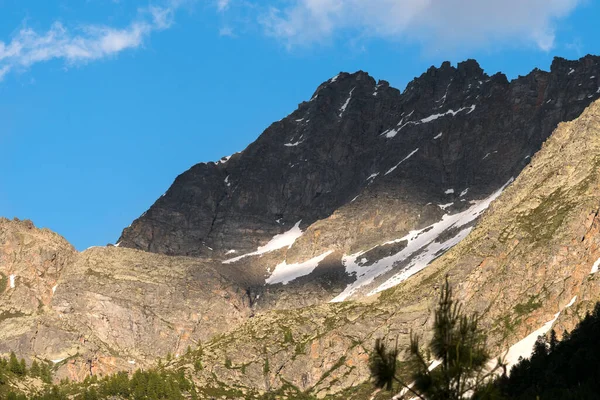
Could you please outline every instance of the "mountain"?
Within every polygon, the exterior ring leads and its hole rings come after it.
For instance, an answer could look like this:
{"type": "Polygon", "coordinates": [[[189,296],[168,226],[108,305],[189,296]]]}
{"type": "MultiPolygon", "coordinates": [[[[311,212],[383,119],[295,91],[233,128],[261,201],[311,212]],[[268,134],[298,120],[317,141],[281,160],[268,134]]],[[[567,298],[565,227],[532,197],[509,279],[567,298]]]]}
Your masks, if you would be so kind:
{"type": "Polygon", "coordinates": [[[488,77],[474,61],[428,69],[401,93],[363,73],[341,74],[319,86],[312,99],[266,131],[244,151],[218,163],[199,164],[177,178],[171,189],[125,231],[116,246],[97,247],[78,253],[63,238],[28,221],[0,219],[0,355],[14,351],[21,357],[52,362],[58,378],[82,379],[86,376],[153,367],[158,357],[175,356],[167,368],[183,368],[208,397],[257,398],[269,390],[290,398],[303,391],[320,398],[369,398],[367,358],[375,337],[385,337],[406,345],[410,330],[427,335],[439,284],[446,273],[467,310],[481,312],[491,348],[499,354],[511,347],[511,358],[548,326],[570,330],[598,299],[597,271],[600,255],[599,189],[600,103],[600,57],[587,56],[575,62],[556,58],[549,73],[538,70],[510,82],[501,74],[488,77]]]}
{"type": "Polygon", "coordinates": [[[214,163],[199,163],[178,177],[168,191],[124,231],[117,245],[161,254],[206,257],[237,266],[251,284],[248,288],[257,309],[284,308],[366,295],[391,286],[420,269],[464,237],[476,219],[509,180],[518,175],[559,122],[576,118],[591,101],[600,97],[600,57],[587,56],[575,62],[556,58],[548,72],[537,70],[509,82],[501,73],[489,77],[473,59],[452,67],[449,62],[432,68],[408,84],[403,93],[361,71],[354,74],[342,73],[319,86],[310,101],[301,103],[293,113],[270,126],[257,140],[241,152],[214,163]]]}
{"type": "MultiPolygon", "coordinates": [[[[262,391],[290,386],[320,398],[328,395],[337,398],[369,398],[372,393],[359,385],[369,378],[367,356],[376,338],[383,337],[406,349],[411,331],[427,336],[433,322],[433,311],[443,279],[447,275],[466,311],[480,313],[492,354],[505,355],[511,364],[529,353],[538,335],[549,331],[552,326],[559,333],[572,330],[600,299],[600,275],[597,271],[600,258],[600,102],[595,102],[575,121],[561,124],[528,166],[497,199],[466,238],[415,276],[382,293],[371,301],[332,303],[259,315],[231,332],[203,344],[202,359],[204,370],[192,372],[199,385],[206,387],[234,387],[249,393],[258,386],[262,391]],[[263,368],[266,359],[270,368],[267,373],[263,368]],[[226,358],[231,367],[224,368],[226,358]]],[[[183,357],[179,365],[189,368],[190,357],[183,357]]]]}

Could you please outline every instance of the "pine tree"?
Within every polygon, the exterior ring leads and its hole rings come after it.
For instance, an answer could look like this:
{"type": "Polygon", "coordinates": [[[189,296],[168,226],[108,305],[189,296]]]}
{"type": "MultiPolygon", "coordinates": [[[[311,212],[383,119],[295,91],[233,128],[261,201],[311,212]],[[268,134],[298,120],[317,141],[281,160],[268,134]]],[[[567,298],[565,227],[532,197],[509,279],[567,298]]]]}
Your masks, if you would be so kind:
{"type": "Polygon", "coordinates": [[[14,352],[11,352],[9,358],[9,363],[8,365],[9,371],[17,375],[22,375],[24,374],[24,370],[23,366],[18,360],[14,352]]]}
{"type": "Polygon", "coordinates": [[[471,396],[476,393],[476,399],[488,399],[494,397],[492,379],[504,367],[500,359],[492,369],[487,367],[490,359],[485,347],[487,337],[479,327],[479,317],[475,314],[465,316],[460,305],[453,299],[451,287],[446,277],[435,314],[433,337],[428,345],[432,360],[439,362],[439,366],[431,369],[431,360],[422,353],[419,337],[411,333],[410,345],[406,352],[408,364],[412,371],[411,377],[415,382],[410,386],[397,377],[397,364],[398,349],[387,350],[381,340],[376,340],[375,349],[370,359],[370,369],[376,386],[392,390],[395,382],[401,385],[407,397],[434,400],[460,400],[471,396]]]}
{"type": "Polygon", "coordinates": [[[34,360],[31,365],[30,370],[30,375],[33,377],[40,377],[41,375],[41,371],[38,362],[35,360],[34,360]]]}

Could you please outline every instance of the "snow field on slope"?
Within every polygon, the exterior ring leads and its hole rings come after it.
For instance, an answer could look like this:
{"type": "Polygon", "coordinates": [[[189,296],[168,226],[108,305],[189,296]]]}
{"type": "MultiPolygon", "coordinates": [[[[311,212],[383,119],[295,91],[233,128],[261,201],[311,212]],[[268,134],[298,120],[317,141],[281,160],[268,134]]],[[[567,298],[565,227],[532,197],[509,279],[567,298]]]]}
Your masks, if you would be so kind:
{"type": "Polygon", "coordinates": [[[225,260],[221,263],[227,264],[239,261],[241,259],[250,256],[259,255],[286,247],[290,248],[293,244],[303,233],[299,226],[300,226],[301,220],[300,219],[291,229],[286,232],[274,236],[268,243],[263,246],[258,247],[256,251],[249,253],[233,258],[225,260]]]}
{"type": "Polygon", "coordinates": [[[405,261],[409,261],[406,267],[369,293],[371,295],[396,285],[423,269],[432,261],[439,256],[441,252],[447,250],[462,240],[471,231],[469,227],[462,229],[452,238],[443,242],[438,242],[438,237],[451,228],[460,228],[471,223],[485,211],[493,200],[497,198],[513,179],[512,179],[486,199],[472,202],[472,206],[467,210],[454,214],[445,214],[441,220],[423,229],[411,231],[403,237],[383,244],[384,245],[407,241],[406,247],[397,253],[376,261],[371,265],[363,265],[361,257],[370,250],[381,245],[377,245],[368,250],[349,255],[344,255],[342,261],[348,275],[355,275],[356,281],[350,284],[337,296],[330,302],[339,302],[345,300],[354,294],[362,287],[370,284],[378,277],[392,270],[394,266],[405,261]]]}

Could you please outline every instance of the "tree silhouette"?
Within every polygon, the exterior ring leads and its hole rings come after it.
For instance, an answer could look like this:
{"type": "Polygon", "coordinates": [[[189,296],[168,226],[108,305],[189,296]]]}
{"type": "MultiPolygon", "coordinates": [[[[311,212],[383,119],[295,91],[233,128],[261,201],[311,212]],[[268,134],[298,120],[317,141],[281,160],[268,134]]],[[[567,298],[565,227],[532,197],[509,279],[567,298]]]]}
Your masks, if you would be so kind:
{"type": "Polygon", "coordinates": [[[376,340],[374,351],[370,358],[370,370],[376,387],[392,390],[395,382],[404,388],[403,393],[406,397],[433,400],[456,400],[468,398],[489,399],[498,397],[491,380],[504,369],[504,365],[499,358],[494,366],[489,367],[491,359],[486,349],[486,336],[479,326],[479,316],[475,314],[467,315],[463,313],[461,305],[453,299],[452,290],[446,277],[435,313],[433,336],[429,344],[429,357],[425,356],[421,349],[419,337],[411,332],[410,345],[406,352],[406,360],[410,370],[413,383],[409,385],[398,377],[397,366],[398,349],[387,350],[381,340],[376,340]],[[434,369],[432,361],[436,361],[434,369]]]}

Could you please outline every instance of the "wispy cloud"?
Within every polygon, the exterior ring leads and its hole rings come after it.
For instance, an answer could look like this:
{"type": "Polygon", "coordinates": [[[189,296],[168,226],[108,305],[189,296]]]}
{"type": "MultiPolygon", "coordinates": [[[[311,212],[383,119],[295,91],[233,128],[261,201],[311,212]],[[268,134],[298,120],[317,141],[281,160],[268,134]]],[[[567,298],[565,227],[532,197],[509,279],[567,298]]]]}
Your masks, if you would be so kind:
{"type": "Polygon", "coordinates": [[[219,36],[228,37],[232,37],[232,38],[236,37],[236,36],[233,30],[230,26],[224,26],[219,29],[219,36]]]}
{"type": "Polygon", "coordinates": [[[229,7],[230,3],[231,0],[217,0],[217,8],[219,11],[223,11],[227,9],[229,7]]]}
{"type": "Polygon", "coordinates": [[[330,40],[340,33],[355,32],[362,36],[383,37],[390,39],[405,39],[422,43],[427,49],[444,48],[469,48],[508,43],[532,44],[547,52],[555,46],[555,22],[571,13],[583,0],[366,0],[293,0],[285,7],[269,7],[260,20],[267,34],[281,40],[289,46],[304,45],[330,40]]]}
{"type": "Polygon", "coordinates": [[[167,29],[172,25],[175,6],[166,7],[151,7],[138,10],[138,15],[129,25],[123,28],[117,28],[99,25],[89,25],[79,28],[76,32],[72,32],[59,22],[53,23],[48,31],[40,33],[26,27],[21,29],[7,42],[0,41],[0,81],[11,71],[29,68],[35,64],[55,59],[64,60],[67,65],[75,65],[113,56],[125,50],[140,47],[152,32],[167,29]]]}

